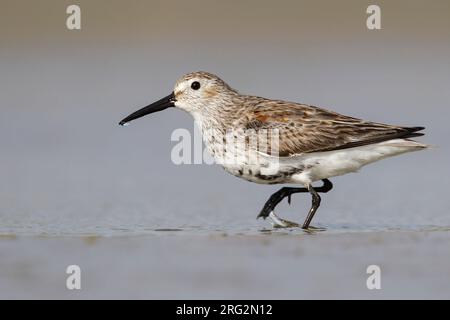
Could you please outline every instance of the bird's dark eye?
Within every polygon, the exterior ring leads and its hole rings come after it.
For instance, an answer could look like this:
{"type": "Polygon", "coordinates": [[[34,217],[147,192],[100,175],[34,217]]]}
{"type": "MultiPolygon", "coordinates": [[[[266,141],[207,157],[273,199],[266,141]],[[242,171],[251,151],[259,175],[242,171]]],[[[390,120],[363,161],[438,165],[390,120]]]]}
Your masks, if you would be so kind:
{"type": "Polygon", "coordinates": [[[194,90],[198,90],[200,87],[200,83],[198,81],[194,81],[193,83],[192,81],[191,88],[194,90]]]}

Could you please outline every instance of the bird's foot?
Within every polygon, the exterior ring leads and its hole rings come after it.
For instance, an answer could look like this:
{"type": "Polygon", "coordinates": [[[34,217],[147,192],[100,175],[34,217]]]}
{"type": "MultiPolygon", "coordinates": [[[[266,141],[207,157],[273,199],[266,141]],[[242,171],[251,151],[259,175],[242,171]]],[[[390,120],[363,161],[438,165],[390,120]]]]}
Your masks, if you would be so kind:
{"type": "Polygon", "coordinates": [[[305,232],[315,233],[316,232],[325,231],[328,229],[321,227],[310,226],[307,228],[306,229],[302,227],[302,230],[303,228],[305,232]]]}
{"type": "Polygon", "coordinates": [[[301,226],[297,223],[287,220],[283,219],[279,217],[272,211],[269,215],[272,221],[271,222],[274,228],[286,228],[299,227],[301,226]]]}
{"type": "Polygon", "coordinates": [[[272,207],[271,207],[266,204],[259,214],[258,213],[257,219],[261,218],[265,219],[270,216],[270,213],[273,212],[272,209],[273,211],[272,207]]]}

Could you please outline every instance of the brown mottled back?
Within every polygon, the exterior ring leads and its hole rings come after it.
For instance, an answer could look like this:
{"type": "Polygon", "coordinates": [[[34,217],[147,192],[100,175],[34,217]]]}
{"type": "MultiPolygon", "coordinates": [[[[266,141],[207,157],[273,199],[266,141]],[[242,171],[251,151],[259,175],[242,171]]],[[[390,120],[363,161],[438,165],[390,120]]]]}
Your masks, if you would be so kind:
{"type": "Polygon", "coordinates": [[[242,106],[246,111],[242,113],[240,118],[233,124],[237,127],[241,127],[245,129],[278,129],[280,139],[279,156],[290,156],[296,154],[327,151],[355,147],[397,138],[405,138],[422,135],[414,132],[421,130],[421,127],[403,127],[370,122],[347,116],[313,106],[277,100],[271,100],[259,97],[247,96],[241,96],[242,106]]]}

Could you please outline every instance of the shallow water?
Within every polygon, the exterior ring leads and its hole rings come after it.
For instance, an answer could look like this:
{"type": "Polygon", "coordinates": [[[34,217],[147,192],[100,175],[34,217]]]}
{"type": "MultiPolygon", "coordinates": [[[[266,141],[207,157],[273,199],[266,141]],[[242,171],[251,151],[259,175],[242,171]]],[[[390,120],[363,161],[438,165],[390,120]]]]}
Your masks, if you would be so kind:
{"type": "Polygon", "coordinates": [[[170,231],[130,237],[103,237],[95,236],[71,237],[28,237],[16,236],[0,237],[0,249],[2,265],[0,276],[1,287],[0,298],[59,298],[76,299],[80,298],[191,299],[303,299],[319,298],[334,299],[338,298],[353,299],[431,298],[450,299],[449,266],[448,262],[450,233],[446,231],[430,231],[354,232],[308,234],[301,232],[264,232],[228,234],[223,232],[189,233],[170,231]],[[69,291],[65,287],[67,265],[78,264],[81,269],[81,290],[69,291]],[[374,263],[381,268],[381,290],[368,290],[366,286],[366,268],[374,263]]]}
{"type": "MultiPolygon", "coordinates": [[[[380,32],[369,33],[364,27],[365,8],[360,1],[296,1],[274,8],[272,3],[205,3],[192,11],[191,2],[154,4],[150,1],[135,1],[124,8],[124,1],[79,1],[87,20],[80,32],[68,32],[64,25],[65,4],[60,1],[44,0],[35,5],[20,1],[3,1],[0,20],[0,70],[0,298],[428,298],[450,298],[450,216],[449,141],[450,25],[448,1],[434,1],[432,6],[423,2],[403,1],[382,4],[387,23],[380,32]],[[196,70],[216,72],[240,92],[313,104],[372,121],[426,127],[426,136],[419,140],[434,146],[428,150],[404,155],[363,168],[362,172],[332,179],[335,188],[323,196],[322,205],[312,223],[327,230],[308,233],[300,229],[272,230],[269,221],[255,220],[266,199],[280,187],[255,185],[231,176],[215,165],[174,165],[170,157],[174,143],[170,139],[172,131],[181,127],[193,131],[192,119],[181,111],[170,110],[139,120],[124,129],[117,122],[131,112],[168,94],[179,75],[196,70]],[[78,292],[65,290],[66,266],[78,263],[83,271],[83,289],[78,292]],[[383,273],[382,290],[368,290],[365,285],[367,265],[379,264],[383,273]],[[170,12],[173,17],[169,26],[163,12],[170,12]],[[230,32],[230,20],[240,33],[230,32]],[[205,18],[211,28],[204,28],[205,18]]],[[[277,209],[278,216],[302,223],[311,201],[308,195],[294,195],[290,207],[284,201],[277,209]]]]}

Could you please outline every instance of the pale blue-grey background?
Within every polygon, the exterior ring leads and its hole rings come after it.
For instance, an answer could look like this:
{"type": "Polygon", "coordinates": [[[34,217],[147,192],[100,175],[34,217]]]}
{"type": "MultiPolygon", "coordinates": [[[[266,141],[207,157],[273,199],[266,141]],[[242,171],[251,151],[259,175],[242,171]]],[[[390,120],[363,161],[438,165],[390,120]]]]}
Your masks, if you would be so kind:
{"type": "MultiPolygon", "coordinates": [[[[365,168],[359,173],[333,179],[336,188],[326,196],[314,222],[329,229],[339,243],[341,232],[401,230],[422,235],[430,230],[445,230],[450,224],[449,176],[450,26],[450,4],[446,1],[377,1],[382,9],[382,31],[368,31],[365,25],[367,1],[250,1],[243,3],[239,1],[77,1],[82,9],[82,31],[70,31],[65,28],[65,9],[72,1],[0,1],[0,234],[14,238],[27,235],[76,236],[119,236],[148,235],[138,256],[153,256],[152,236],[168,248],[158,253],[178,252],[192,240],[202,249],[201,262],[207,266],[216,247],[208,245],[208,237],[219,234],[258,236],[261,229],[270,228],[268,222],[254,220],[264,202],[278,187],[252,184],[229,175],[217,166],[199,165],[174,165],[170,159],[172,131],[177,128],[194,129],[190,116],[178,110],[171,110],[141,119],[125,129],[116,125],[125,115],[169,93],[178,77],[187,72],[203,70],[218,74],[232,86],[245,93],[312,104],[369,120],[409,126],[426,126],[426,136],[419,139],[434,146],[428,151],[400,156],[365,168]],[[159,237],[154,229],[181,229],[179,238],[159,237]]],[[[15,270],[19,263],[34,263],[28,252],[40,250],[57,260],[67,250],[63,245],[49,252],[44,241],[3,242],[0,250],[11,264],[1,270],[15,270]]],[[[302,222],[309,206],[309,196],[295,195],[289,208],[285,203],[278,210],[279,215],[302,222]]],[[[0,271],[0,281],[8,281],[8,286],[0,286],[0,296],[7,297],[33,292],[20,285],[23,277],[0,271]]],[[[246,244],[245,239],[225,244],[224,257],[236,264],[255,250],[232,249],[246,244]]],[[[193,297],[202,297],[205,292],[214,291],[217,297],[231,297],[239,291],[236,286],[222,293],[219,285],[202,292],[201,285],[193,284],[191,291],[193,297]]],[[[272,265],[278,272],[307,277],[295,265],[295,256],[272,265]]],[[[53,267],[46,258],[41,275],[29,276],[44,286],[53,267]]],[[[279,297],[308,297],[308,290],[290,286],[287,292],[279,297]]],[[[340,270],[353,266],[365,251],[359,246],[340,270]]],[[[176,294],[177,284],[161,289],[161,296],[186,297],[176,294]]],[[[272,297],[249,284],[247,297],[272,297]]],[[[114,260],[127,259],[124,253],[111,247],[108,252],[114,260]]],[[[274,252],[258,249],[273,263],[274,252]]],[[[404,287],[396,287],[395,294],[412,294],[404,287]]],[[[325,258],[310,266],[309,270],[328,263],[325,258]]],[[[419,270],[425,272],[431,262],[417,259],[423,263],[419,270]]],[[[167,261],[160,266],[172,266],[177,273],[177,262],[167,261]]],[[[445,282],[442,295],[450,294],[450,284],[445,282]]],[[[308,240],[310,246],[320,251],[319,242],[308,240]]],[[[387,261],[397,261],[399,255],[391,252],[387,261]]],[[[256,279],[275,279],[263,272],[256,279]]],[[[153,291],[137,297],[159,297],[153,291]]],[[[165,279],[164,273],[148,272],[158,278],[165,279]]],[[[349,237],[356,243],[364,243],[365,239],[349,237]]],[[[123,295],[135,292],[131,284],[123,295]]],[[[444,231],[444,240],[436,243],[448,243],[449,238],[444,231]]],[[[184,257],[184,265],[197,259],[184,257]]],[[[248,270],[237,274],[245,280],[248,270]]],[[[364,277],[366,267],[358,265],[364,277]]],[[[48,296],[60,294],[49,289],[48,296]]],[[[212,278],[224,276],[218,271],[212,278]]],[[[104,262],[98,257],[97,268],[104,262]]],[[[304,241],[293,237],[293,243],[304,241]]]]}

